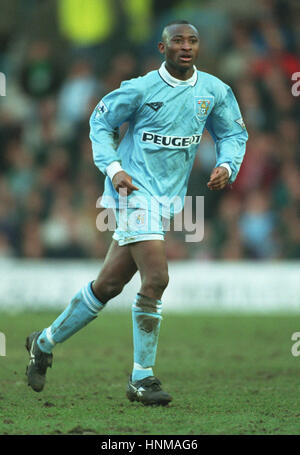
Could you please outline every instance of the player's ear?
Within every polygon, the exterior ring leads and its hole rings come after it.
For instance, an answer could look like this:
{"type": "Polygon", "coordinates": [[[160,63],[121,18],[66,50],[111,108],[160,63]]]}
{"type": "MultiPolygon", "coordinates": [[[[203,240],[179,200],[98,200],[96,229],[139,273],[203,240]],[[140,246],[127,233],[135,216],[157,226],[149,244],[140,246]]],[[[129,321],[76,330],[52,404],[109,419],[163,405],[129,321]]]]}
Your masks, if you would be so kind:
{"type": "Polygon", "coordinates": [[[161,54],[164,54],[165,52],[165,44],[163,42],[159,42],[158,45],[158,49],[161,54]]]}

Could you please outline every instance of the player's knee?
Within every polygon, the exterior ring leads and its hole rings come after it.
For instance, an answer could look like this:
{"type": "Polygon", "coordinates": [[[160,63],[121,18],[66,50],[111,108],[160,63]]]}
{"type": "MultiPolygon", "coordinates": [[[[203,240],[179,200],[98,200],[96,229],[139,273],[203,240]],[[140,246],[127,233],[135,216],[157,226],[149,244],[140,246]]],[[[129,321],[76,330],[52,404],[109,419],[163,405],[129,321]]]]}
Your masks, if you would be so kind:
{"type": "Polygon", "coordinates": [[[103,280],[96,280],[93,285],[93,288],[97,297],[98,297],[100,301],[105,302],[105,303],[112,298],[115,297],[121,293],[125,284],[121,281],[113,277],[103,280]]]}
{"type": "Polygon", "coordinates": [[[149,288],[152,290],[157,291],[162,293],[166,288],[168,284],[169,280],[168,272],[165,270],[161,271],[157,270],[159,271],[154,271],[146,275],[143,280],[143,288],[149,288]]]}

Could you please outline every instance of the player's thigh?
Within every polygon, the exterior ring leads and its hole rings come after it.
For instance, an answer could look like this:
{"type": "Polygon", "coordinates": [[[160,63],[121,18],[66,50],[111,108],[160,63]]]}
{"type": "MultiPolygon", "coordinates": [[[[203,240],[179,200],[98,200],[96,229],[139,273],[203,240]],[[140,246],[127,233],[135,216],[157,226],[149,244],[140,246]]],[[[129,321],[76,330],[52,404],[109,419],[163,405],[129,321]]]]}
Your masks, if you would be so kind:
{"type": "Polygon", "coordinates": [[[123,246],[119,246],[117,241],[113,240],[105,258],[103,266],[97,278],[94,283],[95,287],[101,286],[104,282],[110,282],[114,281],[122,285],[126,284],[132,277],[137,271],[137,267],[135,262],[132,257],[130,249],[127,245],[123,246]]]}
{"type": "Polygon", "coordinates": [[[148,240],[130,244],[130,250],[133,258],[136,264],[141,275],[142,281],[152,279],[154,276],[163,281],[167,284],[168,278],[168,267],[166,255],[165,242],[161,240],[148,240]]]}

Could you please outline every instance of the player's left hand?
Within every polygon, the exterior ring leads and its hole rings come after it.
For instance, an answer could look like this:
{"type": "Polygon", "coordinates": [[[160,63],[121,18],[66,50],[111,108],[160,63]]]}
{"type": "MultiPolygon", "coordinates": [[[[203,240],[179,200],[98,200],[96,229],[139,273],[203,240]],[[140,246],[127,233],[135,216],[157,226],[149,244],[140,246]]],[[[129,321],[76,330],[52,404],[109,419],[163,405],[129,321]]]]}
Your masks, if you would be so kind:
{"type": "Polygon", "coordinates": [[[219,167],[214,168],[211,174],[210,179],[207,185],[210,190],[220,190],[224,189],[227,184],[229,180],[229,175],[228,170],[224,167],[221,166],[219,167]]]}

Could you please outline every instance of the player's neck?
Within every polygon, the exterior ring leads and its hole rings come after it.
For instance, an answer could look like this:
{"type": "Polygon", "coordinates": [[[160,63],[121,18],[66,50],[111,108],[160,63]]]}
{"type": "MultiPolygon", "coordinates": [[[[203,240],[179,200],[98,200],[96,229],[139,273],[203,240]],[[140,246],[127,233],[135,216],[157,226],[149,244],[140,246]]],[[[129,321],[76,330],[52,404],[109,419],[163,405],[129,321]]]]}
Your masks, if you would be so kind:
{"type": "Polygon", "coordinates": [[[165,62],[165,67],[169,74],[176,79],[185,81],[189,79],[193,76],[194,72],[194,67],[186,69],[181,71],[169,65],[168,62],[165,62]]]}

